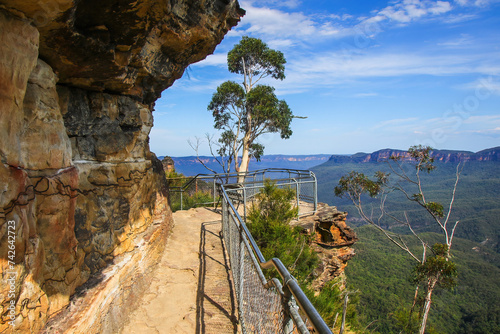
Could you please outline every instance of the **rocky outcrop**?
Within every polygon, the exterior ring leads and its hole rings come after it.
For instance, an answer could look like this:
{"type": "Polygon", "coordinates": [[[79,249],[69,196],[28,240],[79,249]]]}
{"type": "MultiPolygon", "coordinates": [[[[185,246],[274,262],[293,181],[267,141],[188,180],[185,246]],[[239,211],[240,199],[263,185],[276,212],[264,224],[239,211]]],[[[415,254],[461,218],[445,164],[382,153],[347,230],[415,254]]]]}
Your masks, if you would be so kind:
{"type": "Polygon", "coordinates": [[[346,224],[347,213],[338,211],[336,207],[332,207],[323,203],[319,203],[318,211],[314,215],[301,218],[296,224],[304,229],[304,231],[313,237],[312,249],[319,255],[321,262],[314,274],[315,278],[312,283],[312,288],[317,292],[321,291],[325,284],[340,277],[342,285],[346,284],[344,271],[348,261],[356,254],[352,246],[358,239],[356,234],[353,229],[346,224]]]}
{"type": "MultiPolygon", "coordinates": [[[[500,147],[496,147],[473,153],[475,152],[464,151],[442,150],[433,150],[431,153],[432,158],[436,161],[448,163],[456,163],[466,161],[500,161],[500,147]]],[[[357,153],[353,155],[333,155],[327,160],[331,163],[358,163],[381,162],[386,161],[391,157],[399,157],[410,158],[410,154],[406,151],[390,149],[384,149],[369,154],[365,153],[357,153]]]]}
{"type": "Polygon", "coordinates": [[[174,172],[175,170],[175,164],[174,160],[170,157],[167,156],[162,159],[162,164],[163,168],[166,173],[174,172]]]}
{"type": "Polygon", "coordinates": [[[72,333],[80,327],[95,333],[103,330],[103,318],[110,312],[116,315],[126,311],[127,299],[138,292],[130,290],[133,281],[147,284],[145,278],[161,252],[172,220],[162,165],[149,150],[148,136],[153,123],[153,106],[161,92],[179,78],[188,65],[207,56],[238,21],[243,13],[235,0],[177,1],[155,0],[123,0],[112,2],[93,0],[75,1],[71,0],[27,1],[0,0],[0,177],[0,260],[2,283],[0,287],[0,332],[38,332],[50,318],[76,309],[67,308],[71,297],[90,323],[82,325],[76,317],[72,333]]]}

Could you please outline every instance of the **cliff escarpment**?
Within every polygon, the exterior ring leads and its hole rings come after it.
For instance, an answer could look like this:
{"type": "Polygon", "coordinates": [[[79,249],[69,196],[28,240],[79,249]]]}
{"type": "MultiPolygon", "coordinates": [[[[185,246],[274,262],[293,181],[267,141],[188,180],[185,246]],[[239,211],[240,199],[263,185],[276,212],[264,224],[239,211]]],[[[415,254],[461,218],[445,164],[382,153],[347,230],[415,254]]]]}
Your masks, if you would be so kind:
{"type": "MultiPolygon", "coordinates": [[[[467,151],[443,150],[431,150],[431,156],[436,162],[453,163],[468,161],[500,161],[500,147],[489,148],[475,153],[467,151]]],[[[406,151],[391,149],[384,149],[371,153],[357,153],[353,155],[332,155],[328,161],[332,163],[357,163],[380,162],[387,161],[391,156],[398,157],[411,158],[410,154],[406,151]]]]}
{"type": "MultiPolygon", "coordinates": [[[[0,189],[0,264],[2,272],[0,290],[0,332],[39,332],[51,316],[62,312],[77,290],[81,296],[91,286],[114,279],[114,284],[125,287],[148,272],[160,255],[171,221],[162,165],[149,150],[148,136],[153,123],[154,102],[183,72],[188,65],[207,57],[244,13],[235,0],[176,1],[158,0],[81,1],[65,0],[0,0],[0,189]]],[[[126,304],[127,293],[104,289],[94,297],[98,314],[118,298],[121,305],[126,304]]],[[[85,330],[100,331],[99,321],[91,318],[85,330]]]]}

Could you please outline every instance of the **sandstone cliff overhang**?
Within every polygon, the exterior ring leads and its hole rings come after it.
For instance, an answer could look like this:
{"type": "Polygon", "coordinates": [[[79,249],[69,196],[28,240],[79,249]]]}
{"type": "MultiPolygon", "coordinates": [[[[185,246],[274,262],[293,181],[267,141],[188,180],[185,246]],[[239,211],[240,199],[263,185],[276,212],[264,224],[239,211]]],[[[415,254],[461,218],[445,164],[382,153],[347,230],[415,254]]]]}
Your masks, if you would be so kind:
{"type": "Polygon", "coordinates": [[[163,91],[180,77],[187,66],[206,57],[238,21],[243,13],[236,0],[0,0],[0,276],[6,277],[6,267],[14,278],[7,284],[0,284],[0,332],[36,333],[56,314],[76,321],[68,332],[117,332],[120,321],[131,306],[130,299],[140,295],[134,288],[147,284],[148,273],[161,255],[172,222],[163,168],[149,148],[149,133],[153,123],[153,104],[163,91]],[[92,300],[68,307],[71,297],[86,293],[92,300]],[[109,314],[114,314],[114,321],[102,321],[109,314]],[[12,246],[16,254],[7,258],[12,246]]]}
{"type": "Polygon", "coordinates": [[[36,0],[1,0],[0,5],[15,15],[29,20],[37,27],[40,34],[39,55],[41,59],[48,63],[59,77],[59,84],[82,88],[87,90],[102,91],[131,96],[146,104],[154,102],[160,95],[162,91],[172,85],[175,80],[181,77],[187,66],[202,59],[211,54],[229,30],[237,24],[244,12],[239,6],[236,0],[191,1],[141,0],[121,0],[117,1],[85,0],[81,1],[63,0],[40,1],[36,0]]]}

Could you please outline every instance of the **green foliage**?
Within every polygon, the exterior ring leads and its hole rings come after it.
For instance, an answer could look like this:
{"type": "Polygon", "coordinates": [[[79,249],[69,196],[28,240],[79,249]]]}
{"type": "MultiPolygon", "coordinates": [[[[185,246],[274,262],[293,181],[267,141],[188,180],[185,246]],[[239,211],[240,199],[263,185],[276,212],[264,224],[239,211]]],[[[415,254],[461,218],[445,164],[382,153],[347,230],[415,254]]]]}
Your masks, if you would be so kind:
{"type": "MultiPolygon", "coordinates": [[[[263,85],[257,85],[246,95],[246,111],[251,113],[253,127],[257,129],[266,129],[266,132],[275,133],[280,133],[281,139],[288,139],[292,133],[290,126],[293,116],[292,112],[287,104],[284,100],[278,100],[274,92],[275,91],[274,87],[263,85]]],[[[248,123],[243,123],[246,125],[242,128],[246,131],[249,126],[248,123]]]]}
{"type": "MultiPolygon", "coordinates": [[[[338,280],[333,280],[325,284],[325,285],[319,294],[316,295],[313,290],[305,288],[304,291],[317,310],[322,316],[326,324],[332,327],[335,322],[335,317],[337,320],[335,328],[340,328],[343,309],[343,301],[346,291],[341,292],[338,288],[339,284],[338,280]]],[[[346,313],[346,321],[353,329],[358,327],[357,311],[356,308],[359,300],[358,293],[349,294],[349,301],[346,313]]],[[[356,333],[362,333],[359,329],[356,333]]]]}
{"type": "Polygon", "coordinates": [[[392,315],[392,319],[394,320],[395,328],[398,328],[402,330],[402,333],[408,334],[417,333],[420,325],[419,317],[417,312],[412,312],[410,308],[404,307],[399,307],[392,315]]]}
{"type": "MultiPolygon", "coordinates": [[[[484,242],[500,253],[500,177],[499,171],[500,163],[495,161],[470,161],[465,164],[457,191],[454,208],[450,220],[454,221],[460,219],[460,223],[457,227],[456,236],[479,242],[484,242]]],[[[328,162],[312,168],[318,180],[318,201],[339,207],[343,211],[348,211],[352,223],[360,225],[359,215],[349,198],[334,197],[332,190],[337,186],[341,177],[353,170],[366,175],[372,175],[378,170],[385,172],[391,172],[386,163],[382,162],[356,163],[340,163],[328,162]]],[[[422,181],[425,186],[426,198],[429,202],[446,203],[450,200],[450,190],[454,183],[456,168],[454,163],[435,162],[436,169],[431,174],[425,173],[421,174],[422,181]]],[[[385,206],[400,217],[406,211],[415,223],[417,232],[428,231],[439,232],[439,228],[430,224],[428,217],[422,210],[417,210],[412,202],[394,194],[389,194],[385,206]]],[[[387,220],[383,220],[384,227],[403,233],[407,233],[407,229],[403,229],[387,220]]],[[[377,207],[379,203],[378,199],[373,199],[368,196],[365,200],[365,205],[377,207]]],[[[412,167],[408,165],[408,171],[412,167]]]]}
{"type": "MultiPolygon", "coordinates": [[[[423,283],[423,292],[425,296],[425,303],[420,306],[421,310],[420,316],[422,320],[419,331],[424,333],[427,323],[428,313],[430,309],[432,295],[436,287],[441,287],[450,289],[456,285],[455,278],[457,274],[455,265],[450,258],[451,241],[455,232],[455,228],[447,228],[448,221],[451,211],[459,175],[458,169],[455,186],[451,189],[453,194],[446,220],[440,220],[444,215],[444,209],[442,204],[425,200],[420,173],[423,170],[429,172],[435,169],[431,155],[431,147],[412,146],[407,152],[412,159],[409,164],[415,164],[416,170],[415,175],[408,174],[402,164],[405,159],[401,157],[393,157],[387,161],[391,169],[396,176],[396,180],[391,184],[387,182],[388,178],[386,174],[380,171],[376,172],[377,181],[372,181],[363,174],[354,172],[341,178],[338,185],[335,189],[335,193],[340,196],[347,194],[366,222],[377,227],[391,241],[418,263],[414,269],[414,276],[413,280],[416,285],[423,283]],[[411,202],[415,202],[432,216],[439,227],[441,227],[444,233],[443,237],[447,244],[436,243],[432,248],[434,255],[426,258],[426,241],[413,230],[415,225],[405,211],[403,219],[395,216],[385,208],[386,194],[396,192],[411,202]],[[421,260],[415,255],[415,251],[410,250],[400,236],[393,236],[384,231],[379,221],[365,215],[363,206],[361,202],[361,195],[368,193],[372,198],[382,192],[379,217],[388,216],[394,223],[407,226],[414,238],[422,243],[422,256],[421,260]],[[401,183],[406,183],[416,190],[416,194],[412,195],[401,183]]],[[[417,289],[415,299],[419,297],[417,289]]]]}
{"type": "Polygon", "coordinates": [[[256,83],[267,76],[282,80],[285,78],[284,71],[285,58],[281,52],[271,49],[259,39],[247,37],[245,36],[228,54],[228,68],[230,72],[244,75],[243,86],[233,81],[227,81],[221,84],[213,95],[207,109],[212,112],[214,119],[214,128],[223,132],[216,143],[218,147],[217,153],[222,157],[228,157],[235,165],[235,171],[244,172],[249,167],[242,164],[238,167],[238,157],[242,156],[242,161],[254,157],[259,161],[264,152],[264,146],[256,142],[259,136],[265,133],[279,133],[282,139],[287,139],[293,134],[290,125],[294,115],[286,102],[277,98],[274,87],[256,83]]]}
{"type": "Polygon", "coordinates": [[[216,91],[213,95],[207,109],[212,112],[214,119],[214,128],[219,130],[224,129],[229,125],[232,119],[231,111],[237,110],[243,113],[244,111],[246,94],[244,90],[240,85],[233,81],[227,81],[218,86],[216,91]]]}
{"type": "MultiPolygon", "coordinates": [[[[263,188],[249,211],[248,218],[248,227],[266,260],[275,257],[280,259],[290,272],[297,280],[308,297],[320,313],[327,324],[332,325],[337,314],[342,314],[343,298],[338,288],[338,282],[332,281],[327,283],[317,296],[314,291],[309,288],[309,284],[314,278],[312,274],[320,262],[318,255],[310,248],[311,237],[302,233],[300,228],[291,228],[290,221],[297,216],[297,208],[291,204],[294,199],[295,193],[291,188],[278,188],[275,183],[266,180],[263,188]]],[[[356,310],[357,296],[353,295],[348,306],[346,320],[353,327],[357,326],[356,310]]],[[[266,273],[267,277],[276,277],[277,273],[273,270],[266,273]]],[[[340,326],[340,318],[336,324],[340,326]]]]}
{"type": "Polygon", "coordinates": [[[240,42],[227,55],[228,69],[231,73],[244,74],[244,71],[250,71],[253,76],[271,76],[276,79],[282,80],[286,77],[284,73],[286,60],[283,54],[279,51],[273,50],[268,47],[266,43],[259,39],[244,36],[240,42]]]}
{"type": "Polygon", "coordinates": [[[432,248],[434,255],[427,258],[425,262],[417,265],[414,269],[414,273],[413,282],[417,284],[424,282],[426,285],[429,280],[434,279],[437,281],[438,286],[447,289],[451,289],[456,286],[457,282],[456,283],[457,271],[456,266],[454,262],[448,259],[448,246],[440,243],[435,243],[432,248]]]}
{"type": "Polygon", "coordinates": [[[319,258],[309,246],[309,237],[301,233],[299,229],[295,229],[290,226],[291,220],[297,216],[298,209],[291,204],[295,194],[293,190],[289,188],[279,188],[272,182],[266,179],[263,190],[256,197],[256,201],[249,210],[248,218],[250,222],[248,226],[249,229],[266,259],[278,257],[299,282],[308,282],[312,277],[312,272],[319,262],[319,258]]]}
{"type": "Polygon", "coordinates": [[[338,186],[335,187],[334,190],[335,195],[339,197],[350,196],[354,198],[359,198],[362,194],[367,193],[372,197],[376,197],[382,190],[383,186],[387,184],[389,174],[384,173],[379,171],[375,172],[375,181],[370,180],[368,177],[361,173],[355,171],[351,171],[348,175],[343,176],[340,178],[338,186]]]}
{"type": "MultiPolygon", "coordinates": [[[[424,204],[424,205],[431,213],[431,214],[437,217],[442,218],[444,217],[444,208],[442,204],[441,203],[433,202],[429,202],[424,204]]],[[[420,200],[416,200],[419,202],[421,202],[421,198],[420,200]]]]}
{"type": "MultiPolygon", "coordinates": [[[[203,203],[214,203],[214,198],[211,193],[210,188],[211,188],[205,181],[199,180],[195,183],[193,183],[191,187],[187,189],[183,189],[182,204],[183,210],[187,210],[203,203]]],[[[166,172],[167,181],[170,189],[169,192],[170,205],[173,212],[177,211],[181,209],[181,195],[178,189],[186,184],[191,178],[186,177],[181,173],[177,173],[175,170],[170,172],[166,172]]]]}
{"type": "Polygon", "coordinates": [[[254,142],[262,133],[279,133],[282,139],[287,139],[293,134],[290,126],[293,116],[292,112],[286,102],[277,98],[274,92],[274,88],[266,85],[258,85],[249,92],[245,93],[244,89],[237,83],[230,81],[226,81],[217,88],[207,109],[212,112],[214,119],[214,128],[224,131],[218,141],[225,150],[224,152],[227,156],[235,142],[237,148],[242,146],[244,138],[241,134],[247,134],[248,145],[250,146],[255,157],[259,157],[263,154],[264,146],[254,142]]]}
{"type": "MultiPolygon", "coordinates": [[[[415,290],[415,286],[408,274],[415,265],[401,252],[396,251],[395,246],[387,242],[384,236],[377,234],[373,227],[367,225],[355,229],[359,239],[355,246],[357,255],[351,260],[346,268],[346,273],[351,289],[357,289],[361,291],[357,308],[359,321],[365,326],[375,321],[368,329],[372,330],[376,333],[399,333],[408,323],[409,310],[415,290]]],[[[437,290],[433,297],[433,304],[429,317],[429,334],[433,327],[436,333],[447,334],[480,334],[500,333],[500,308],[497,303],[500,298],[500,255],[478,243],[455,237],[453,249],[453,260],[456,266],[457,275],[456,280],[457,284],[453,290],[437,290]]],[[[440,236],[435,233],[425,233],[424,237],[434,243],[438,243],[440,236]]],[[[404,239],[412,247],[419,246],[409,238],[404,239]]],[[[418,306],[411,316],[418,315],[418,306]]],[[[435,249],[438,254],[443,251],[435,249]]]]}

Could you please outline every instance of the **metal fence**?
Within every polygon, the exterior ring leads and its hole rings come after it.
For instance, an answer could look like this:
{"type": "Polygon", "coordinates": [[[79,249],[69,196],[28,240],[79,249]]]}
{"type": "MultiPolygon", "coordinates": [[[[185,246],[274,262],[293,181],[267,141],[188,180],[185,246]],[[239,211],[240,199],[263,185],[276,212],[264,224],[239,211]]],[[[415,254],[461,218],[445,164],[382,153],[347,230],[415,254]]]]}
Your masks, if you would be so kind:
{"type": "Polygon", "coordinates": [[[304,321],[314,328],[315,333],[328,334],[332,333],[293,277],[279,259],[275,258],[266,261],[246,226],[246,210],[248,205],[265,185],[265,180],[270,179],[279,187],[293,189],[295,193],[294,203],[298,208],[298,216],[317,212],[317,182],[314,173],[305,170],[279,169],[272,168],[244,173],[220,174],[200,174],[192,178],[170,179],[170,192],[180,194],[180,210],[184,208],[183,199],[201,191],[211,195],[214,201],[195,204],[200,205],[212,205],[216,207],[220,204],[222,208],[222,218],[223,236],[229,258],[232,275],[235,288],[241,329],[243,333],[302,333],[310,333],[304,321]],[[267,281],[261,269],[274,269],[280,274],[281,282],[276,277],[267,281]],[[237,209],[241,203],[243,207],[243,219],[237,209]]]}
{"type": "Polygon", "coordinates": [[[299,309],[314,328],[316,333],[332,333],[297,283],[279,259],[275,258],[266,261],[238,212],[233,204],[230,196],[225,188],[231,184],[222,184],[220,188],[222,195],[222,220],[224,241],[228,252],[236,294],[241,328],[243,333],[310,333],[299,313],[299,309]],[[277,279],[266,280],[261,269],[276,269],[281,277],[283,284],[277,279]]]}
{"type": "MultiPolygon", "coordinates": [[[[248,205],[260,191],[264,186],[264,181],[267,179],[272,180],[279,187],[288,187],[294,190],[295,194],[295,205],[299,208],[298,212],[298,216],[315,213],[317,209],[317,181],[313,172],[304,170],[270,168],[244,173],[214,174],[199,174],[193,177],[179,178],[174,178],[168,179],[171,196],[171,203],[178,205],[180,210],[184,209],[188,203],[186,203],[188,198],[192,198],[197,194],[207,194],[212,200],[191,201],[190,206],[213,205],[214,207],[220,204],[221,194],[219,190],[219,185],[224,184],[228,194],[236,205],[243,204],[243,216],[246,220],[246,209],[248,205]]],[[[207,199],[207,197],[201,196],[197,196],[201,199],[207,199]]]]}

